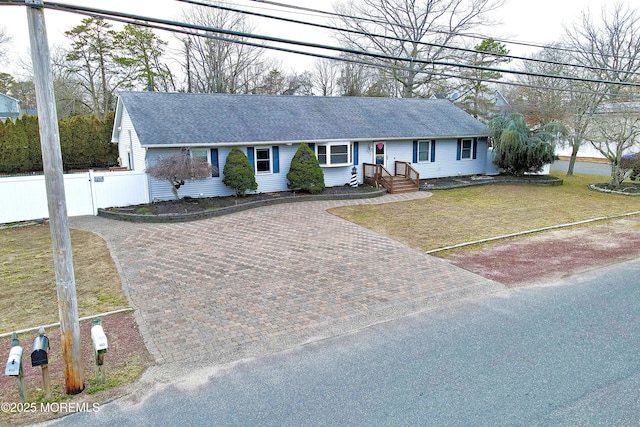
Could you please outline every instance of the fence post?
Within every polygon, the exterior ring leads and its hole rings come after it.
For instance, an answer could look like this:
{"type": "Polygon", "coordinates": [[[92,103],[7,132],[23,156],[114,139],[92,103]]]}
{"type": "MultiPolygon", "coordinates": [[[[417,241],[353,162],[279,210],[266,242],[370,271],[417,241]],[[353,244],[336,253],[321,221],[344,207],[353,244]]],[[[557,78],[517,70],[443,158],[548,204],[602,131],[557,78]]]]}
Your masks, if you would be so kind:
{"type": "Polygon", "coordinates": [[[92,213],[95,217],[97,214],[97,209],[98,203],[95,185],[95,181],[94,177],[95,174],[93,169],[90,169],[88,172],[89,185],[91,201],[92,205],[92,213]]]}

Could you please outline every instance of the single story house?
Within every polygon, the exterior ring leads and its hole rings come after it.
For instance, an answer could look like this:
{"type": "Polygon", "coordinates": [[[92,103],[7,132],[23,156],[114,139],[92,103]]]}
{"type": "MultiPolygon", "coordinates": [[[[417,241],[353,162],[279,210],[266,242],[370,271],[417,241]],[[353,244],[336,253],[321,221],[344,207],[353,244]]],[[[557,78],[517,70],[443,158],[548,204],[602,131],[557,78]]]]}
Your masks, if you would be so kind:
{"type": "MultiPolygon", "coordinates": [[[[292,96],[142,92],[122,92],[118,99],[112,142],[119,144],[120,165],[141,172],[152,166],[161,158],[183,148],[190,148],[191,155],[206,159],[214,168],[210,178],[188,182],[179,189],[179,196],[204,197],[233,195],[233,191],[222,183],[225,160],[232,147],[240,147],[254,166],[259,193],[287,190],[287,171],[299,144],[307,143],[315,153],[323,169],[326,187],[348,185],[355,165],[358,183],[363,183],[363,164],[382,165],[393,175],[395,161],[407,162],[423,178],[485,174],[491,161],[487,162],[487,127],[447,100],[426,99],[292,96]]],[[[158,201],[174,198],[168,182],[149,177],[150,200],[158,201]]]]}
{"type": "Polygon", "coordinates": [[[18,100],[7,95],[0,94],[0,120],[4,120],[9,119],[15,121],[19,117],[20,113],[20,108],[18,100]]]}

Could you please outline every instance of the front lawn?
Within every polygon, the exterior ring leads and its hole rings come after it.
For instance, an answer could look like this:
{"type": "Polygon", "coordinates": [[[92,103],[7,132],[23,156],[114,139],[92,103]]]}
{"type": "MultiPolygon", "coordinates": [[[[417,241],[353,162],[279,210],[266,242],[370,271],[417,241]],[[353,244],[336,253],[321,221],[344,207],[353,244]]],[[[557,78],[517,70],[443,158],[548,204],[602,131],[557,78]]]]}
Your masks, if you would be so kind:
{"type": "Polygon", "coordinates": [[[546,187],[513,185],[488,185],[447,190],[433,191],[432,197],[415,201],[389,204],[348,206],[330,209],[331,213],[399,241],[409,246],[423,250],[429,250],[486,238],[593,218],[640,211],[640,199],[633,197],[589,191],[589,184],[601,181],[603,177],[587,175],[575,175],[567,178],[563,173],[556,173],[565,183],[561,186],[546,187]]]}

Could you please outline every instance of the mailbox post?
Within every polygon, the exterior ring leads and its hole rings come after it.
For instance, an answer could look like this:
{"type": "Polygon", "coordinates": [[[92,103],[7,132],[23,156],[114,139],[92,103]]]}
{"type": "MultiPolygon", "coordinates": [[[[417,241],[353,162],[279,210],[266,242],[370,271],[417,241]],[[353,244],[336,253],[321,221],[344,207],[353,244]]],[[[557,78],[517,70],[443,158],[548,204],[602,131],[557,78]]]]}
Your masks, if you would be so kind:
{"type": "Polygon", "coordinates": [[[104,355],[106,354],[108,346],[107,338],[104,332],[101,319],[97,318],[97,319],[92,320],[91,337],[94,349],[94,357],[96,373],[96,379],[101,383],[105,382],[104,359],[104,355]]]}
{"type": "Polygon", "coordinates": [[[40,366],[42,369],[43,385],[45,396],[48,400],[51,396],[50,387],[50,378],[48,368],[48,351],[50,347],[48,338],[44,335],[45,331],[44,327],[39,327],[39,336],[34,339],[31,355],[31,363],[33,367],[40,366]]]}
{"type": "Polygon", "coordinates": [[[18,384],[20,398],[22,403],[26,403],[26,386],[23,374],[22,363],[23,348],[19,345],[19,341],[16,334],[15,331],[12,335],[12,345],[5,370],[5,375],[16,377],[18,384]]]}

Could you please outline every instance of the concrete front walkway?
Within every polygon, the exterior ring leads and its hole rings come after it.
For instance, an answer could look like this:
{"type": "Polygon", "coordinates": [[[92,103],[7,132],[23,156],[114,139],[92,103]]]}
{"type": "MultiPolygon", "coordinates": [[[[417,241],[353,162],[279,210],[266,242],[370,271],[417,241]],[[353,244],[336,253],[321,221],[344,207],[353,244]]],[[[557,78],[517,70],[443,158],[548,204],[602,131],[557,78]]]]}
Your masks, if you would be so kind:
{"type": "Polygon", "coordinates": [[[71,218],[71,227],[96,232],[106,240],[121,271],[125,287],[147,346],[158,363],[187,362],[195,366],[215,365],[292,347],[314,339],[338,334],[435,306],[450,299],[499,291],[503,286],[327,213],[326,208],[345,205],[386,203],[428,197],[428,192],[417,192],[363,200],[307,202],[264,207],[211,219],[176,224],[145,224],[121,222],[97,217],[71,218]]]}

